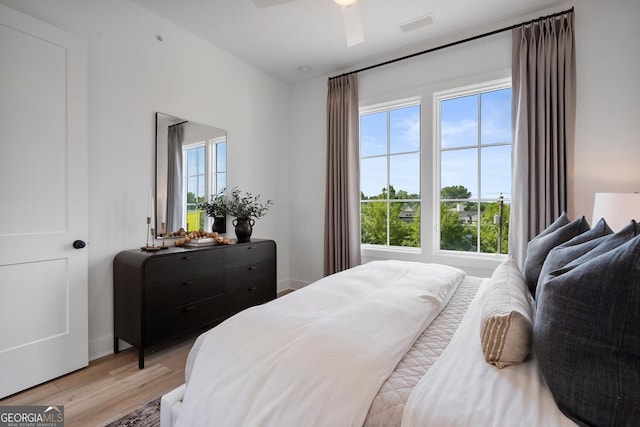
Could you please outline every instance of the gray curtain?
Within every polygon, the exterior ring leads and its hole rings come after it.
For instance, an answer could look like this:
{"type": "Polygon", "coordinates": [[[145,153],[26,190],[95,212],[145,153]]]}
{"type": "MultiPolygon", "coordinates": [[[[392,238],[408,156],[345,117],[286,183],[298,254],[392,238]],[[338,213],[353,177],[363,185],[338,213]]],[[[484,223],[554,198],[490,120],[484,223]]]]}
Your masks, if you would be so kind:
{"type": "Polygon", "coordinates": [[[353,74],[329,80],[328,85],[327,110],[327,162],[326,185],[324,273],[328,275],[360,264],[360,217],[359,208],[360,200],[359,177],[359,115],[357,81],[357,74],[353,74]]]}
{"type": "Polygon", "coordinates": [[[550,224],[564,211],[570,213],[574,206],[569,206],[569,192],[572,188],[574,143],[576,68],[575,64],[574,15],[572,11],[557,17],[546,18],[513,29],[512,83],[513,87],[512,111],[513,145],[513,167],[512,204],[509,235],[509,252],[522,268],[526,252],[527,242],[550,224]]]}
{"type": "Polygon", "coordinates": [[[184,209],[183,202],[183,189],[184,185],[183,178],[183,152],[182,148],[183,134],[183,124],[168,126],[168,161],[167,184],[167,211],[166,226],[168,231],[175,231],[184,226],[183,221],[183,213],[184,209]]]}

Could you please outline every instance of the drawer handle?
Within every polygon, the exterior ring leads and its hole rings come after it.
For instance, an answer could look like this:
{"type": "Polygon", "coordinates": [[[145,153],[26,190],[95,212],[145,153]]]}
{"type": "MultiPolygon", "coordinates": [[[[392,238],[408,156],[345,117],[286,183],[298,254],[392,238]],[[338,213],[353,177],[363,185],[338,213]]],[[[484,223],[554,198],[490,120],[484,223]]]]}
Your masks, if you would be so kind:
{"type": "Polygon", "coordinates": [[[248,246],[247,249],[248,250],[254,249],[254,246],[248,246]]]}
{"type": "Polygon", "coordinates": [[[183,260],[187,260],[195,258],[195,256],[193,255],[189,256],[183,256],[182,258],[183,260]]]}
{"type": "Polygon", "coordinates": [[[186,312],[191,311],[194,309],[195,309],[195,305],[191,305],[184,308],[185,313],[186,312]]]}
{"type": "Polygon", "coordinates": [[[258,289],[258,287],[256,286],[252,286],[254,287],[249,288],[248,291],[254,291],[258,289]]]}
{"type": "Polygon", "coordinates": [[[194,280],[192,281],[187,281],[183,282],[183,286],[188,286],[192,285],[197,282],[194,280]]]}
{"type": "Polygon", "coordinates": [[[252,267],[248,267],[249,272],[250,271],[253,271],[258,269],[258,266],[250,266],[252,267]]]}

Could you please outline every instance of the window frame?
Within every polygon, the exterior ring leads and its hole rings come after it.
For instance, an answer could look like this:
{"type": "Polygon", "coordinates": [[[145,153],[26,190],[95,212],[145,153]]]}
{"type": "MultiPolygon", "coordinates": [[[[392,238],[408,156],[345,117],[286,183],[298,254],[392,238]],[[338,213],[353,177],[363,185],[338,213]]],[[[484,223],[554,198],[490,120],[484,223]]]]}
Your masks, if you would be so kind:
{"type": "MultiPolygon", "coordinates": [[[[391,160],[392,156],[411,154],[418,154],[419,174],[418,180],[420,197],[417,199],[390,199],[388,194],[384,201],[387,206],[386,224],[387,228],[386,245],[376,244],[361,243],[361,250],[377,252],[376,251],[418,254],[422,253],[423,241],[422,230],[424,222],[422,213],[423,209],[424,199],[422,179],[423,155],[423,112],[422,97],[418,96],[406,98],[378,103],[359,107],[359,113],[358,120],[360,121],[363,115],[387,112],[387,131],[386,140],[387,146],[385,154],[381,154],[363,157],[359,154],[359,164],[364,159],[382,157],[386,158],[386,189],[390,186],[390,175],[391,160]],[[399,202],[416,202],[420,204],[420,231],[419,235],[420,243],[418,247],[414,247],[390,245],[390,214],[389,216],[390,206],[394,201],[399,202]],[[394,110],[418,105],[419,109],[420,124],[419,141],[419,149],[414,151],[398,153],[390,153],[390,114],[391,110],[394,110]]],[[[359,197],[359,216],[361,219],[363,199],[359,197]]],[[[361,135],[359,131],[358,147],[360,151],[361,135]]],[[[359,233],[361,238],[362,229],[360,228],[359,233]]],[[[359,184],[360,192],[363,187],[359,184]]]]}
{"type": "MultiPolygon", "coordinates": [[[[189,176],[187,175],[188,153],[189,150],[204,147],[205,151],[204,157],[205,161],[204,169],[204,173],[197,176],[204,175],[204,201],[209,201],[210,195],[218,192],[218,179],[219,175],[224,174],[226,179],[227,170],[225,158],[225,171],[218,171],[217,166],[217,148],[218,144],[227,143],[226,135],[219,137],[186,143],[183,143],[183,170],[184,188],[187,189],[189,176]]],[[[187,190],[183,195],[182,205],[184,206],[182,223],[187,225],[187,217],[188,213],[187,204],[187,190]]],[[[200,210],[204,216],[203,229],[210,229],[213,223],[213,219],[204,214],[204,210],[200,210]]]]}
{"type": "MultiPolygon", "coordinates": [[[[441,101],[505,89],[512,88],[512,77],[505,77],[442,90],[433,92],[433,142],[432,146],[434,163],[433,194],[431,210],[433,231],[432,248],[433,257],[461,258],[483,260],[504,260],[509,255],[501,254],[480,252],[479,244],[480,238],[479,234],[475,252],[440,249],[441,239],[440,201],[441,202],[442,151],[446,152],[464,149],[473,146],[457,147],[442,150],[441,144],[441,101]]],[[[500,143],[480,144],[482,139],[478,138],[478,144],[474,146],[480,148],[510,145],[513,147],[513,134],[510,143],[500,143]]],[[[482,156],[478,155],[477,171],[479,183],[482,175],[482,156]]],[[[476,201],[480,204],[485,199],[478,193],[476,201]]],[[[482,115],[480,108],[477,113],[480,122],[482,115]]],[[[478,132],[479,136],[482,130],[479,122],[478,132]]],[[[503,199],[512,201],[510,196],[503,199]]],[[[510,170],[513,175],[513,163],[510,170]]]]}

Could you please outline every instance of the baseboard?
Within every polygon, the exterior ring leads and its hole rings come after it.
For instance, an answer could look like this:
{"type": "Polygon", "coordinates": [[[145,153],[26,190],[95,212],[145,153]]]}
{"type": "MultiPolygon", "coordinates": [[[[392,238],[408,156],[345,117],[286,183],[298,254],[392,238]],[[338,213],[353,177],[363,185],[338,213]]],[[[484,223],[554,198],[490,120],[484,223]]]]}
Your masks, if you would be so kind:
{"type": "Polygon", "coordinates": [[[293,289],[300,289],[310,284],[310,282],[301,281],[290,279],[288,282],[288,288],[293,289]]]}
{"type": "MultiPolygon", "coordinates": [[[[89,341],[89,361],[113,354],[113,335],[107,335],[89,341]]],[[[120,340],[119,345],[119,349],[123,350],[132,346],[130,344],[120,340]]]]}
{"type": "Polygon", "coordinates": [[[276,297],[279,298],[287,294],[295,291],[295,289],[287,288],[289,289],[283,289],[285,290],[278,291],[276,297]]]}

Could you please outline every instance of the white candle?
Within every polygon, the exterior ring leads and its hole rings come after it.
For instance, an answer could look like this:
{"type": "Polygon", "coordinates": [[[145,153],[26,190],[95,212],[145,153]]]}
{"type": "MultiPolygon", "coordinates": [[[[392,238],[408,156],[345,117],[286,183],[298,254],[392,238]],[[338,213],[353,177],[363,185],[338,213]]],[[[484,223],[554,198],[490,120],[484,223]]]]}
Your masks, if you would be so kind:
{"type": "Polygon", "coordinates": [[[155,213],[154,198],[152,194],[152,189],[150,189],[149,194],[148,216],[149,217],[151,218],[151,223],[155,228],[155,213]]]}

